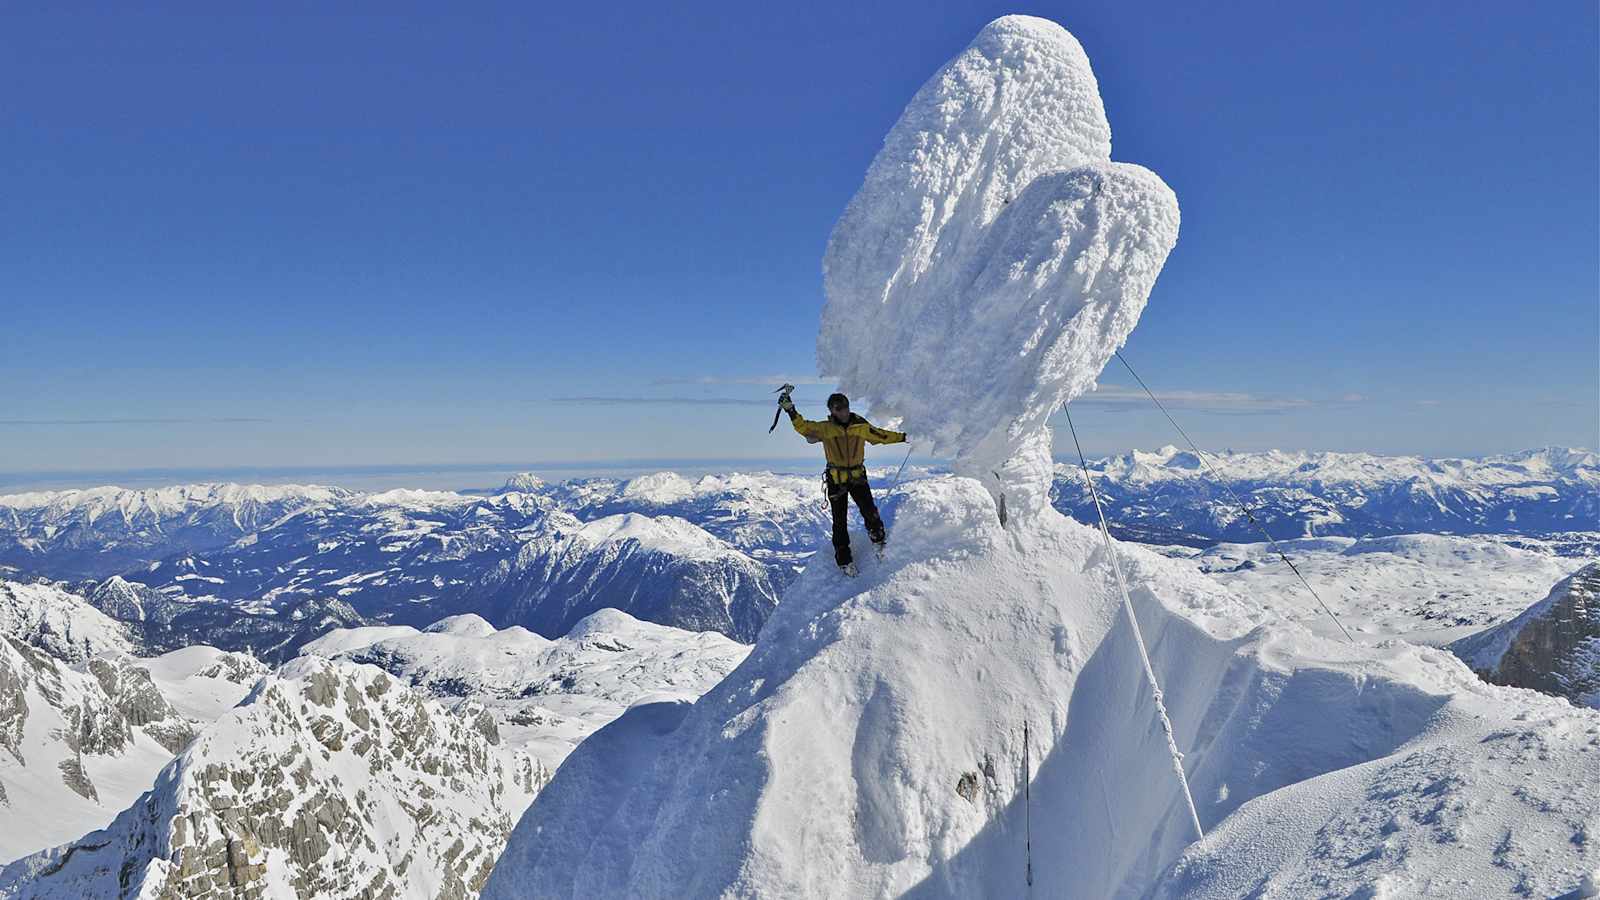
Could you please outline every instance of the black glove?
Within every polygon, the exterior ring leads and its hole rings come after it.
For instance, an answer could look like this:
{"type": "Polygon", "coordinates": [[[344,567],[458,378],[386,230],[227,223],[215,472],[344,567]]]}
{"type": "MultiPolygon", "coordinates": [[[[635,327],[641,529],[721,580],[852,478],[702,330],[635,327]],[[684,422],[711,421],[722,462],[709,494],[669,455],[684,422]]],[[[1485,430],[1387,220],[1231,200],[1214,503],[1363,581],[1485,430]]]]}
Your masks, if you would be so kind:
{"type": "Polygon", "coordinates": [[[785,394],[778,399],[778,406],[785,411],[793,415],[797,411],[789,395],[785,394]]]}

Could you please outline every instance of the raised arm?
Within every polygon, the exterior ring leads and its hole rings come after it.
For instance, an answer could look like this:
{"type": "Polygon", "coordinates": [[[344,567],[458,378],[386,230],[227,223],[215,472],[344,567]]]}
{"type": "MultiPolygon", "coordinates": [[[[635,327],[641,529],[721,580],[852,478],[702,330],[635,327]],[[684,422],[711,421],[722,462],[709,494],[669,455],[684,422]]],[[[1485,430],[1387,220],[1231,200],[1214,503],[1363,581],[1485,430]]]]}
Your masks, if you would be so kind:
{"type": "Polygon", "coordinates": [[[825,423],[805,419],[791,406],[787,410],[791,423],[795,431],[812,442],[820,441],[821,437],[817,430],[825,423]]]}

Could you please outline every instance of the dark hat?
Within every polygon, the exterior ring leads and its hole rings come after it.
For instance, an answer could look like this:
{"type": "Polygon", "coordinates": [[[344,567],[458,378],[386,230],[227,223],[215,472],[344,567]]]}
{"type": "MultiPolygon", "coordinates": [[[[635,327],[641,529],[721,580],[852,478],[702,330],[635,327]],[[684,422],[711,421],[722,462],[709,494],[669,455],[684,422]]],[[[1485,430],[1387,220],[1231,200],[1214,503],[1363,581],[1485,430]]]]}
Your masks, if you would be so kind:
{"type": "Polygon", "coordinates": [[[827,406],[830,410],[837,408],[849,408],[849,399],[844,393],[833,393],[827,399],[827,406]]]}

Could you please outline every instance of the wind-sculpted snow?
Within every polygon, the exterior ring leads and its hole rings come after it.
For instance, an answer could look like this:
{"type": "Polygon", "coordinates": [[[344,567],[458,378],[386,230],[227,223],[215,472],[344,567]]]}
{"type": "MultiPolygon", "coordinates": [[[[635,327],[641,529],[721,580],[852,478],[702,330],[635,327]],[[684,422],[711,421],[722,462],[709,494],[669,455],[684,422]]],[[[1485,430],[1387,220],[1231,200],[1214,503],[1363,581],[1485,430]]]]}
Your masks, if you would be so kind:
{"type": "MultiPolygon", "coordinates": [[[[1140,896],[1153,889],[1193,838],[1098,532],[1047,511],[1022,528],[1001,529],[976,481],[940,477],[908,486],[896,540],[883,563],[863,558],[861,578],[843,579],[826,559],[815,560],[788,591],[747,660],[696,704],[637,706],[579,746],[525,816],[485,890],[488,897],[922,897],[1022,896],[1024,819],[1032,819],[1036,896],[1140,896]],[[1023,807],[1021,727],[1032,725],[1031,807],[1023,807]]],[[[1368,772],[1405,773],[1395,796],[1412,795],[1387,830],[1409,856],[1372,855],[1359,827],[1276,863],[1327,872],[1350,893],[1400,872],[1433,896],[1473,896],[1469,882],[1496,896],[1521,883],[1567,889],[1600,860],[1596,847],[1574,837],[1600,824],[1600,797],[1578,786],[1600,777],[1600,719],[1534,694],[1485,685],[1447,652],[1399,643],[1360,648],[1313,636],[1256,601],[1233,595],[1185,562],[1118,545],[1205,827],[1215,829],[1241,808],[1279,822],[1343,804],[1371,818],[1387,808],[1382,785],[1347,790],[1368,772]],[[1547,752],[1555,786],[1517,798],[1502,787],[1523,777],[1529,753],[1547,752]],[[1430,783],[1449,786],[1451,826],[1441,831],[1427,816],[1430,783]],[[1494,855],[1497,828],[1530,817],[1518,853],[1494,855]]],[[[1231,870],[1228,856],[1185,867],[1184,882],[1225,897],[1205,879],[1231,870]]],[[[1231,844],[1241,853],[1278,842],[1258,830],[1231,844]]]]}
{"type": "Polygon", "coordinates": [[[955,471],[984,479],[999,478],[1014,512],[1034,512],[1044,507],[1051,470],[1047,418],[1065,402],[1087,390],[1134,326],[1178,233],[1178,207],[1173,193],[1148,169],[1110,161],[1110,131],[1087,58],[1077,41],[1060,26],[1044,20],[1012,15],[989,24],[970,46],[924,85],[894,126],[830,239],[824,262],[826,301],[817,345],[819,366],[848,393],[870,399],[873,415],[895,420],[934,453],[955,457],[955,471]]]}
{"type": "Polygon", "coordinates": [[[471,897],[482,883],[512,824],[547,775],[534,760],[500,746],[492,721],[469,710],[453,714],[374,668],[303,657],[263,680],[239,707],[225,715],[161,772],[154,786],[105,828],[67,845],[19,860],[0,871],[0,897],[99,898],[129,897],[471,897]]]}

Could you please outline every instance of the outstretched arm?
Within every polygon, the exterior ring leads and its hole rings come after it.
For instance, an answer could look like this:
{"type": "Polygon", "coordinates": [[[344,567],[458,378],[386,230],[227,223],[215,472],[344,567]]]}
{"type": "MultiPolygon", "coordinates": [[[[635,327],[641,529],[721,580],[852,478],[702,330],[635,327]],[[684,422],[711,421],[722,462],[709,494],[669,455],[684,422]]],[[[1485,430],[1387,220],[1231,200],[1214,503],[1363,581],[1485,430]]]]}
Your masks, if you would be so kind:
{"type": "Polygon", "coordinates": [[[877,444],[889,444],[905,442],[907,438],[906,434],[876,427],[868,423],[861,423],[850,428],[870,443],[877,444]]]}

